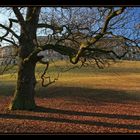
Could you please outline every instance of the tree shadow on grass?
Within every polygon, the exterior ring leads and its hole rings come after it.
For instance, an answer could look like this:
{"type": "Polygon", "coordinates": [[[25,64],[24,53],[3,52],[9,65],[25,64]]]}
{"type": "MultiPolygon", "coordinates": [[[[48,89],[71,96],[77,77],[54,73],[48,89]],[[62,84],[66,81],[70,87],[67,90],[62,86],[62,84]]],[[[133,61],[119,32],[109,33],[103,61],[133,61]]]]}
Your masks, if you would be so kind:
{"type": "MultiPolygon", "coordinates": [[[[0,118],[5,119],[11,119],[24,120],[41,121],[51,122],[62,123],[67,123],[85,125],[95,126],[99,126],[113,128],[122,128],[132,130],[140,130],[140,125],[126,124],[120,124],[104,122],[100,122],[92,120],[80,120],[68,119],[52,117],[48,117],[34,116],[27,115],[11,114],[0,114],[0,118]]],[[[40,107],[35,111],[42,112],[54,113],[61,114],[74,115],[91,116],[104,117],[113,118],[126,119],[130,119],[139,120],[140,116],[121,115],[113,114],[96,113],[94,113],[80,112],[64,110],[54,109],[44,108],[40,107]]]]}
{"type": "MultiPolygon", "coordinates": [[[[41,88],[39,91],[37,88],[36,97],[43,98],[64,98],[72,100],[78,102],[88,101],[88,103],[93,103],[91,102],[96,101],[96,103],[106,102],[115,103],[113,102],[120,103],[126,103],[129,101],[140,101],[140,96],[139,92],[131,93],[130,91],[129,93],[123,90],[103,89],[90,88],[82,87],[63,87],[65,86],[58,87],[53,86],[51,87],[45,88],[41,88]]],[[[0,84],[0,96],[13,96],[14,91],[15,87],[15,84],[11,83],[6,83],[8,84],[0,84]]]]}
{"type": "Polygon", "coordinates": [[[138,92],[132,93],[129,92],[129,93],[123,90],[103,89],[94,89],[82,87],[52,87],[47,89],[42,88],[38,93],[40,93],[36,95],[41,98],[68,98],[73,100],[74,101],[81,102],[87,100],[90,104],[92,101],[101,102],[108,102],[125,103],[129,101],[140,101],[140,94],[138,92]]]}
{"type": "Polygon", "coordinates": [[[15,83],[9,82],[0,82],[0,96],[13,96],[15,88],[15,83]]]}

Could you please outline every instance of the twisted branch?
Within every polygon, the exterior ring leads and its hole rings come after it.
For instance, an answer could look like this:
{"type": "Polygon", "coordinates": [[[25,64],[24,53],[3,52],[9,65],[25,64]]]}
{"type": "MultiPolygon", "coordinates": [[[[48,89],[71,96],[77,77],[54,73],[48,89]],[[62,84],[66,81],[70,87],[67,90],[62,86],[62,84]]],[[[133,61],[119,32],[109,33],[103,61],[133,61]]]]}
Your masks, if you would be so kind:
{"type": "Polygon", "coordinates": [[[49,67],[49,62],[42,62],[41,60],[41,63],[46,64],[46,66],[44,70],[42,75],[41,76],[42,81],[41,82],[42,87],[46,87],[53,83],[55,83],[56,80],[58,80],[59,74],[58,74],[57,78],[54,78],[53,82],[50,77],[51,76],[47,76],[47,78],[45,75],[49,67]],[[45,84],[45,79],[48,79],[48,83],[45,84]]]}

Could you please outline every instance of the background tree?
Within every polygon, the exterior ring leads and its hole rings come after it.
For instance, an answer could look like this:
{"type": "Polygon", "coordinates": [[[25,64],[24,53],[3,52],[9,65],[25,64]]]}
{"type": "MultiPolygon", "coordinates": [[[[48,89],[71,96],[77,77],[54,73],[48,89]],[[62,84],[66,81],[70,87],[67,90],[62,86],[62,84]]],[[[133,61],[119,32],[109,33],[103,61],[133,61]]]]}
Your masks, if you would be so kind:
{"type": "MultiPolygon", "coordinates": [[[[92,59],[100,68],[100,64],[104,64],[108,58],[120,58],[124,56],[128,51],[130,46],[139,46],[139,30],[135,30],[133,21],[130,25],[129,15],[136,14],[133,12],[133,8],[117,7],[83,8],[78,7],[74,8],[66,7],[61,8],[59,7],[55,8],[37,7],[10,7],[5,10],[10,14],[8,18],[9,22],[9,25],[0,23],[1,30],[4,31],[0,38],[2,43],[4,41],[11,43],[18,48],[17,54],[18,56],[18,75],[17,84],[12,102],[10,105],[10,109],[34,109],[36,106],[34,98],[35,94],[35,87],[36,83],[35,72],[35,68],[38,61],[46,65],[46,68],[41,78],[44,80],[43,76],[46,72],[49,66],[49,61],[43,61],[43,56],[38,54],[45,50],[52,50],[61,54],[69,57],[69,59],[72,64],[76,64],[79,62],[81,62],[83,66],[86,62],[91,62],[92,59]],[[120,55],[114,51],[109,48],[100,48],[95,45],[102,39],[106,37],[111,37],[118,38],[127,45],[122,47],[125,51],[120,55]],[[46,40],[42,43],[39,43],[38,36],[46,36],[46,40]],[[126,30],[130,27],[131,31],[126,30]]],[[[41,84],[44,85],[44,83],[41,84]]]]}

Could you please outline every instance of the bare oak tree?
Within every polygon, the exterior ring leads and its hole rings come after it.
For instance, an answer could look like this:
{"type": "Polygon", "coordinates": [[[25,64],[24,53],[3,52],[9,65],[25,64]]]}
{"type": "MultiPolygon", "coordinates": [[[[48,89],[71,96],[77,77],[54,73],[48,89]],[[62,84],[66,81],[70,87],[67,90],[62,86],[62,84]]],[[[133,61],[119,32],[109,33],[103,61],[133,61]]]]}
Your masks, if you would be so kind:
{"type": "Polygon", "coordinates": [[[126,55],[128,51],[129,46],[135,46],[139,47],[138,37],[139,32],[135,33],[135,37],[131,37],[132,33],[128,32],[126,37],[124,30],[129,21],[128,18],[130,18],[129,11],[132,8],[118,7],[106,7],[94,8],[75,7],[77,8],[65,7],[50,8],[42,7],[12,7],[5,9],[13,14],[12,19],[9,15],[9,25],[5,25],[0,22],[0,28],[6,31],[4,34],[0,36],[1,41],[5,41],[12,44],[18,48],[17,54],[19,58],[18,67],[18,75],[17,84],[14,95],[13,99],[10,105],[10,109],[23,109],[27,110],[34,109],[36,106],[34,98],[35,94],[36,79],[35,74],[35,69],[37,62],[45,64],[46,68],[41,78],[44,80],[43,77],[47,70],[49,66],[49,62],[44,62],[43,59],[44,56],[38,55],[41,51],[50,50],[57,52],[62,55],[68,56],[71,63],[76,65],[79,61],[83,65],[87,62],[94,60],[96,64],[100,67],[100,64],[103,64],[105,59],[112,58],[120,58],[126,55]],[[107,37],[118,38],[122,41],[125,42],[126,46],[122,46],[124,51],[121,55],[117,53],[111,49],[112,45],[108,48],[104,47],[97,47],[98,42],[102,39],[107,37]],[[39,34],[45,36],[46,38],[43,43],[39,43],[38,38],[39,34]],[[17,26],[21,27],[17,31],[13,28],[17,26]]]}

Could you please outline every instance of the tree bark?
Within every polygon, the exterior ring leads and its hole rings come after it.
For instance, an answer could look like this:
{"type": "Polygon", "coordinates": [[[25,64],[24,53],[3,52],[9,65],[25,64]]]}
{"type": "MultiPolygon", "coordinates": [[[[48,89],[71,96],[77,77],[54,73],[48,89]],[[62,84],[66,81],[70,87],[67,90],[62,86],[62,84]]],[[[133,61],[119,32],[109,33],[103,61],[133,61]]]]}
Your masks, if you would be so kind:
{"type": "Polygon", "coordinates": [[[36,86],[35,70],[36,62],[33,60],[28,59],[28,57],[33,51],[35,47],[34,42],[33,44],[33,39],[31,39],[26,36],[21,34],[21,40],[19,44],[20,44],[19,56],[18,69],[18,74],[17,85],[15,90],[14,97],[9,107],[10,110],[17,110],[15,109],[24,110],[31,110],[35,108],[36,107],[34,98],[35,94],[35,84],[36,86]],[[24,60],[27,59],[27,61],[24,60]]]}
{"type": "Polygon", "coordinates": [[[14,97],[9,107],[12,110],[18,109],[21,110],[30,110],[35,108],[36,106],[34,98],[35,94],[35,87],[36,83],[35,74],[35,67],[37,62],[38,61],[34,59],[30,59],[29,57],[33,52],[37,46],[37,41],[36,35],[38,22],[39,20],[39,16],[41,7],[35,7],[27,8],[27,10],[25,18],[23,16],[18,7],[13,7],[13,10],[17,18],[20,25],[20,37],[18,38],[19,44],[19,53],[18,51],[19,56],[19,60],[18,67],[19,65],[18,74],[17,85],[15,90],[14,97]]]}
{"type": "Polygon", "coordinates": [[[25,63],[21,62],[20,61],[19,67],[17,83],[17,85],[14,95],[14,97],[11,104],[10,105],[10,110],[14,110],[18,109],[23,110],[31,110],[35,108],[36,106],[34,98],[35,94],[35,87],[36,83],[35,74],[35,64],[30,62],[25,63]]]}

